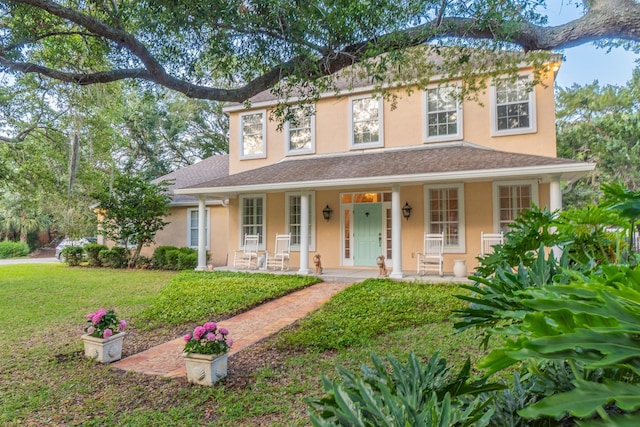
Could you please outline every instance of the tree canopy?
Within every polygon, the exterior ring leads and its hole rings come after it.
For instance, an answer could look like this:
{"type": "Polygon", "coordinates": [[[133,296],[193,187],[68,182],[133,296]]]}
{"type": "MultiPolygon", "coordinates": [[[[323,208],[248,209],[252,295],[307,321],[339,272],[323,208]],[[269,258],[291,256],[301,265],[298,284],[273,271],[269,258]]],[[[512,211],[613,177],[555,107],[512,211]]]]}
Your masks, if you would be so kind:
{"type": "MultiPolygon", "coordinates": [[[[289,85],[314,87],[325,77],[356,63],[364,64],[372,79],[385,79],[388,71],[406,66],[410,59],[406,47],[422,45],[484,46],[494,66],[507,68],[500,56],[506,49],[520,49],[527,53],[565,48],[596,40],[606,44],[635,45],[640,39],[640,4],[633,0],[601,0],[565,1],[567,7],[582,7],[584,12],[578,19],[559,26],[547,26],[544,0],[405,0],[401,1],[379,0],[362,1],[340,0],[305,1],[299,0],[114,0],[64,1],[42,0],[1,0],[0,5],[0,71],[20,74],[35,73],[59,80],[84,85],[133,79],[157,84],[195,98],[221,101],[242,102],[282,81],[289,85]],[[385,60],[365,61],[386,52],[385,60]]],[[[441,56],[453,59],[446,69],[448,76],[458,75],[468,61],[468,54],[454,49],[437,51],[441,56]]],[[[327,89],[321,82],[319,90],[327,89]]]]}

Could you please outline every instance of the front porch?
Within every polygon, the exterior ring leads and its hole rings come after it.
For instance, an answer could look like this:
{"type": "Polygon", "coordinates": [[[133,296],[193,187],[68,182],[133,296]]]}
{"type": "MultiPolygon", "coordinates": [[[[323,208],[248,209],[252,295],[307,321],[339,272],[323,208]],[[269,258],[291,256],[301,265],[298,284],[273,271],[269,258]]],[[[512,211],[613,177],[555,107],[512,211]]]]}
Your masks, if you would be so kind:
{"type": "MultiPolygon", "coordinates": [[[[323,274],[318,276],[325,282],[344,283],[353,283],[362,281],[366,279],[373,279],[378,278],[378,268],[355,268],[323,268],[323,274]]],[[[440,277],[436,274],[418,275],[414,269],[413,271],[403,271],[403,278],[398,280],[413,282],[436,283],[473,283],[466,277],[454,277],[452,273],[445,272],[444,276],[440,277]]],[[[253,269],[240,269],[227,266],[215,267],[215,271],[241,272],[275,274],[284,274],[293,275],[298,274],[298,268],[291,268],[287,271],[275,270],[253,269]]],[[[312,270],[308,275],[314,275],[312,270]]],[[[470,270],[469,274],[473,273],[470,270]]]]}

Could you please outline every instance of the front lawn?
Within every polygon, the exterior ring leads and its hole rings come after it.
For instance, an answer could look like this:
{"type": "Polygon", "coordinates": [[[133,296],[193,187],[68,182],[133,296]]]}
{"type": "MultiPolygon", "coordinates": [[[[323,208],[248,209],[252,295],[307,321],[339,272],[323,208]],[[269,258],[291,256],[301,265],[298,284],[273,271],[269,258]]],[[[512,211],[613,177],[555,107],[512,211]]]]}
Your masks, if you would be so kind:
{"type": "Polygon", "coordinates": [[[452,326],[445,320],[448,312],[459,303],[450,296],[461,291],[453,285],[434,285],[372,280],[346,289],[320,311],[268,340],[240,352],[229,359],[229,377],[222,383],[210,388],[189,385],[184,378],[170,380],[140,374],[120,372],[84,359],[80,340],[85,314],[101,307],[113,308],[133,325],[125,341],[125,355],[161,341],[173,339],[203,320],[227,317],[297,288],[309,285],[308,278],[260,275],[201,273],[181,273],[70,268],[60,265],[0,265],[0,327],[4,339],[0,348],[0,425],[125,425],[129,426],[170,425],[201,426],[309,425],[304,397],[322,395],[321,373],[336,377],[335,365],[353,368],[370,361],[370,351],[405,359],[410,350],[423,358],[438,350],[458,366],[467,355],[478,357],[477,342],[471,333],[454,335],[452,326]]]}

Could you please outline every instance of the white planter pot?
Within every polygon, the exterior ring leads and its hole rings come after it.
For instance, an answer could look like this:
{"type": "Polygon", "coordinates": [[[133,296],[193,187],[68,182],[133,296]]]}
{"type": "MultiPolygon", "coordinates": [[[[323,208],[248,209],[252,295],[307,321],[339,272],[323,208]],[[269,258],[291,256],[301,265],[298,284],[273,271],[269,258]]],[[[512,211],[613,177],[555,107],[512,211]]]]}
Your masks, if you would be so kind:
{"type": "Polygon", "coordinates": [[[84,343],[85,355],[87,358],[94,359],[99,362],[104,363],[110,363],[121,359],[123,341],[125,336],[125,332],[119,332],[106,339],[94,337],[87,334],[81,336],[84,343]]]}
{"type": "Polygon", "coordinates": [[[211,355],[192,353],[183,353],[186,365],[187,378],[190,383],[198,384],[208,386],[212,386],[213,384],[227,375],[227,365],[228,353],[211,355]]]}
{"type": "Polygon", "coordinates": [[[456,259],[458,260],[454,260],[453,273],[455,277],[462,278],[467,276],[467,272],[466,263],[464,259],[456,259]]]}

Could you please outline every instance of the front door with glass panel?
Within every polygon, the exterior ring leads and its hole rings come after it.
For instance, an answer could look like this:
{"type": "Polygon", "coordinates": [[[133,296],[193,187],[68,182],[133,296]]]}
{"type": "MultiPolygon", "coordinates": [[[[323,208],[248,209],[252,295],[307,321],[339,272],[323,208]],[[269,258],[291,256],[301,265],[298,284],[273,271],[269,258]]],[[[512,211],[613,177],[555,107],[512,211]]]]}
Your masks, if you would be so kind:
{"type": "Polygon", "coordinates": [[[353,261],[355,266],[375,266],[377,256],[383,254],[382,205],[379,203],[365,203],[353,205],[354,247],[353,261]]]}

